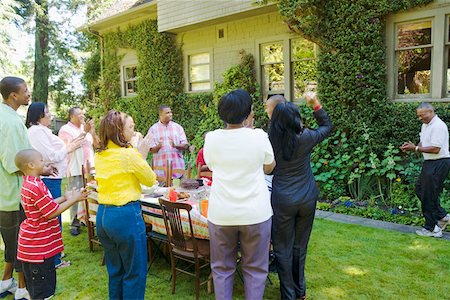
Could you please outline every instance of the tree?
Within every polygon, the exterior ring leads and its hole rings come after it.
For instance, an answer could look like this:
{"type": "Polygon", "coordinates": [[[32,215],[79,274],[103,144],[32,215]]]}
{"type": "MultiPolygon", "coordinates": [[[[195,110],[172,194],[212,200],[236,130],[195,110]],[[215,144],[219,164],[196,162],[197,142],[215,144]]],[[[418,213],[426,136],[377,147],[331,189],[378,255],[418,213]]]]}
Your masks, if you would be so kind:
{"type": "Polygon", "coordinates": [[[21,17],[17,14],[16,9],[19,4],[14,0],[2,0],[0,3],[0,45],[2,45],[0,48],[0,78],[7,74],[13,72],[14,67],[11,61],[11,57],[15,50],[11,44],[12,36],[17,29],[14,25],[15,23],[20,21],[21,17]]]}
{"type": "Polygon", "coordinates": [[[49,36],[50,24],[48,12],[48,0],[35,0],[35,48],[34,74],[33,79],[34,79],[32,101],[39,101],[47,104],[49,84],[48,80],[49,78],[49,58],[48,54],[49,48],[49,36]]]}

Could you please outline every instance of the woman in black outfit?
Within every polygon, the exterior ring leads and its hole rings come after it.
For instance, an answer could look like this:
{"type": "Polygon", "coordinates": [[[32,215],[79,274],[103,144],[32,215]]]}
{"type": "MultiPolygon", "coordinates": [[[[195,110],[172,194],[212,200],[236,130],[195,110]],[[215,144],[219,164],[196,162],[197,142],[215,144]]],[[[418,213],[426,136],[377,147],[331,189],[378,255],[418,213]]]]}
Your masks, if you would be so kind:
{"type": "Polygon", "coordinates": [[[316,205],[319,196],[319,192],[310,165],[310,157],[313,147],[325,139],[330,133],[332,129],[332,124],[327,114],[322,108],[316,95],[310,92],[305,95],[308,104],[314,108],[314,116],[320,126],[314,130],[303,127],[297,106],[290,102],[280,103],[274,109],[271,120],[269,131],[269,138],[272,144],[277,164],[273,172],[273,179],[271,200],[273,211],[272,239],[277,269],[280,282],[281,299],[306,299],[306,284],[304,274],[304,270],[308,243],[313,224],[316,205]]]}

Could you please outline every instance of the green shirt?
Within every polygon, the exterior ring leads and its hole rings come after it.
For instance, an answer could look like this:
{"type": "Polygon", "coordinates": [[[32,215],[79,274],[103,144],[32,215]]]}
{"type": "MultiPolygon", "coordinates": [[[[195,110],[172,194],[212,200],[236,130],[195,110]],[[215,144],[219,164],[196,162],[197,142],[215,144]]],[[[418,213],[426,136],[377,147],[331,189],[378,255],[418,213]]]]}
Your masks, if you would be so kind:
{"type": "Polygon", "coordinates": [[[18,175],[18,169],[15,164],[15,155],[21,150],[31,148],[27,133],[27,130],[22,119],[13,108],[1,102],[0,107],[0,139],[1,143],[0,150],[0,211],[18,211],[20,202],[20,194],[22,183],[22,176],[18,175]]]}

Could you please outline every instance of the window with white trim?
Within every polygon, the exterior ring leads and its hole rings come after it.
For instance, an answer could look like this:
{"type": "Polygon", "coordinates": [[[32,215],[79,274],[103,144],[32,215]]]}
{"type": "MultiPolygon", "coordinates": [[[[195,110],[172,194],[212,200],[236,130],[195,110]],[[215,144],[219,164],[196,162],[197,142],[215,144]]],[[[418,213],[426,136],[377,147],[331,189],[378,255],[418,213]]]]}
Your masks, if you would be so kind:
{"type": "Polygon", "coordinates": [[[137,67],[136,65],[132,65],[130,66],[124,66],[123,69],[123,88],[124,96],[131,96],[136,95],[138,90],[137,89],[136,81],[137,75],[137,67]]]}
{"type": "Polygon", "coordinates": [[[206,91],[211,89],[210,58],[210,53],[206,52],[207,53],[201,53],[188,56],[188,68],[189,88],[188,86],[189,91],[206,91]]]}
{"type": "Polygon", "coordinates": [[[293,92],[293,100],[300,100],[302,96],[310,84],[311,85],[316,84],[317,78],[316,58],[317,56],[317,45],[305,39],[292,39],[291,42],[291,68],[293,92]]]}

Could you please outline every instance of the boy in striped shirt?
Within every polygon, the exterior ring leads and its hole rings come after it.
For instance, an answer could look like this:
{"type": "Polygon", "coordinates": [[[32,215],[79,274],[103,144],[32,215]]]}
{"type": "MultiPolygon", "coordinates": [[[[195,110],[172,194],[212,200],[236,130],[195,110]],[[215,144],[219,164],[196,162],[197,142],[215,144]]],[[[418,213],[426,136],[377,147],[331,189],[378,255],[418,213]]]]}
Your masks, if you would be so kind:
{"type": "Polygon", "coordinates": [[[24,180],[21,193],[22,203],[26,218],[21,224],[19,233],[17,255],[17,259],[23,262],[23,268],[27,289],[32,299],[45,299],[54,295],[56,286],[56,273],[54,263],[55,255],[63,251],[63,246],[62,237],[57,216],[67,209],[75,203],[87,197],[87,192],[83,190],[73,190],[68,192],[63,196],[56,199],[53,199],[47,188],[40,178],[44,165],[43,157],[38,151],[31,149],[19,151],[15,158],[15,164],[24,173],[24,180]]]}

